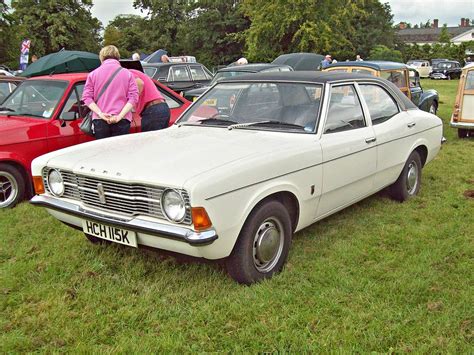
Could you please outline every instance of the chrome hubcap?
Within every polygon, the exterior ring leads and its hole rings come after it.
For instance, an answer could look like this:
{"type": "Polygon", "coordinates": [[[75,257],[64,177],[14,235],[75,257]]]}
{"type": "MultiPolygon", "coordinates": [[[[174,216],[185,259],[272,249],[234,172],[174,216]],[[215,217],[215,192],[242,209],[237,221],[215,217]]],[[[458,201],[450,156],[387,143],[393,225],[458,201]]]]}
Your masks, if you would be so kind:
{"type": "Polygon", "coordinates": [[[268,218],[259,227],[254,237],[253,252],[253,256],[254,264],[258,271],[263,272],[268,272],[276,265],[282,253],[284,240],[283,235],[283,227],[280,221],[274,218],[268,218]]]}
{"type": "Polygon", "coordinates": [[[417,166],[415,162],[411,162],[408,167],[407,180],[407,188],[408,194],[412,195],[415,193],[418,183],[418,170],[417,166]]]}
{"type": "Polygon", "coordinates": [[[13,202],[17,196],[18,192],[18,185],[14,177],[9,173],[4,171],[0,171],[0,208],[4,208],[9,206],[13,202]]]}

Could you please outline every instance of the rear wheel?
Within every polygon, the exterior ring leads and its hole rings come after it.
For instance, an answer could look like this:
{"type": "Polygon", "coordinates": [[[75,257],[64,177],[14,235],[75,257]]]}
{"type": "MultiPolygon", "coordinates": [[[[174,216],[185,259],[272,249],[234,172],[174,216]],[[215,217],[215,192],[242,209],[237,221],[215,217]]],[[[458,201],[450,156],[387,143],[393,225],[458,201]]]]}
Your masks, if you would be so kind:
{"type": "Polygon", "coordinates": [[[406,162],[404,167],[400,175],[395,183],[389,188],[389,192],[392,198],[398,201],[402,202],[417,194],[419,192],[421,183],[421,176],[422,166],[420,156],[417,151],[413,151],[406,162]]]}
{"type": "Polygon", "coordinates": [[[468,134],[468,130],[467,129],[463,129],[459,128],[458,131],[458,137],[461,139],[466,138],[468,134]]]}
{"type": "Polygon", "coordinates": [[[19,170],[13,166],[5,163],[0,163],[0,208],[11,208],[13,207],[24,198],[25,192],[25,180],[23,176],[19,170]]]}
{"type": "Polygon", "coordinates": [[[291,220],[289,214],[284,205],[277,201],[273,200],[265,203],[255,209],[248,218],[241,231],[233,251],[226,261],[227,270],[231,277],[238,282],[248,285],[271,277],[282,269],[288,255],[292,236],[291,220]]]}

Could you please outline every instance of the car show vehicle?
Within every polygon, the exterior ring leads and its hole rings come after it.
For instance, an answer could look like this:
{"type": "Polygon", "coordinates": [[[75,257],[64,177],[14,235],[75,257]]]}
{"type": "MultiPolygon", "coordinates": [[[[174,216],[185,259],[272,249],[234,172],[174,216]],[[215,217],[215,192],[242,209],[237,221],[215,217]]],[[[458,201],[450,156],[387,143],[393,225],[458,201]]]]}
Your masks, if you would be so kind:
{"type": "Polygon", "coordinates": [[[459,78],[461,74],[461,66],[459,62],[455,61],[442,61],[436,63],[433,68],[429,76],[432,79],[446,79],[450,80],[452,79],[459,78]]]}
{"type": "Polygon", "coordinates": [[[14,76],[10,76],[0,75],[0,104],[17,88],[24,79],[24,78],[14,76]]]}
{"type": "Polygon", "coordinates": [[[431,66],[429,61],[425,60],[411,60],[407,62],[407,65],[417,70],[421,78],[428,78],[432,70],[432,66],[431,66]]]}
{"type": "MultiPolygon", "coordinates": [[[[79,128],[83,118],[90,110],[81,103],[82,92],[88,73],[76,73],[43,76],[27,79],[0,105],[0,208],[13,207],[25,197],[30,197],[33,190],[32,180],[30,172],[31,162],[37,156],[56,150],[88,141],[94,138],[85,135],[79,128]]],[[[162,85],[155,82],[171,109],[172,123],[190,103],[186,100],[162,85]]],[[[135,112],[131,128],[132,133],[140,131],[141,119],[135,112]]]]}
{"type": "Polygon", "coordinates": [[[435,114],[439,106],[439,96],[436,90],[423,90],[419,80],[413,81],[409,78],[420,74],[410,73],[410,67],[402,63],[386,61],[350,61],[348,62],[339,62],[331,65],[323,71],[336,72],[346,72],[367,74],[386,79],[394,84],[416,105],[422,110],[435,114]]]}
{"type": "Polygon", "coordinates": [[[420,110],[392,83],[374,76],[328,72],[277,72],[251,74],[223,80],[217,83],[186,110],[174,126],[166,130],[111,138],[68,148],[38,157],[31,163],[36,195],[30,200],[33,205],[45,207],[56,219],[82,231],[91,242],[111,241],[133,247],[145,246],[213,260],[222,258],[231,277],[240,283],[249,284],[268,278],[283,269],[294,233],[387,187],[391,197],[401,202],[416,195],[420,190],[422,168],[436,156],[441,145],[443,123],[437,116],[420,110]]]}
{"type": "Polygon", "coordinates": [[[199,88],[186,91],[183,94],[185,98],[191,101],[194,101],[200,96],[211,86],[217,82],[227,78],[234,77],[250,73],[267,72],[293,71],[292,67],[287,65],[274,64],[266,63],[254,63],[256,64],[237,65],[223,68],[217,71],[211,82],[209,86],[206,86],[199,88]]]}
{"type": "Polygon", "coordinates": [[[147,63],[143,62],[142,64],[144,72],[150,77],[169,87],[171,89],[178,93],[189,90],[209,85],[214,75],[203,65],[199,63],[186,63],[182,62],[164,63],[147,63]]]}
{"type": "Polygon", "coordinates": [[[474,62],[465,66],[462,70],[462,72],[458,86],[454,109],[450,123],[451,127],[458,129],[458,138],[465,138],[468,136],[474,136],[474,62]]]}

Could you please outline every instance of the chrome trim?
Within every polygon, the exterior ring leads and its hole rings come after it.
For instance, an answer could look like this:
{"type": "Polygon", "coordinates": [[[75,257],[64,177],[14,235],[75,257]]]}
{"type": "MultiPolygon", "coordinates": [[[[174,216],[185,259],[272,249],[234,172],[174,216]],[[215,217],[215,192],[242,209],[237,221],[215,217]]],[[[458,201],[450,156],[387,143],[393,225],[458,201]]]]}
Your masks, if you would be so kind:
{"type": "Polygon", "coordinates": [[[115,226],[122,227],[129,230],[184,242],[194,246],[207,245],[218,239],[217,233],[213,228],[202,232],[197,232],[189,228],[169,225],[137,218],[124,219],[120,217],[114,218],[90,211],[87,211],[78,205],[48,196],[42,195],[36,195],[30,201],[31,204],[55,210],[81,218],[115,226]]]}
{"type": "Polygon", "coordinates": [[[451,127],[455,128],[459,128],[474,129],[474,123],[464,122],[452,122],[451,120],[450,125],[451,127]]]}

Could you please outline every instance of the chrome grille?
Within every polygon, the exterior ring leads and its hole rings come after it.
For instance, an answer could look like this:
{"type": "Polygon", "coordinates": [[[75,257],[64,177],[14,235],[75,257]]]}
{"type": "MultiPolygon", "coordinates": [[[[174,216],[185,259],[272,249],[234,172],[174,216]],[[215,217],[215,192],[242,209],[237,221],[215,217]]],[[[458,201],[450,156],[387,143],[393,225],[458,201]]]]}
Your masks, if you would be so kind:
{"type": "MultiPolygon", "coordinates": [[[[161,199],[163,192],[166,188],[162,187],[149,186],[140,184],[130,184],[96,178],[75,174],[71,172],[60,170],[65,186],[64,197],[82,201],[84,205],[107,211],[113,211],[127,216],[144,215],[165,219],[161,206],[161,199]],[[101,203],[98,191],[98,183],[102,184],[105,196],[105,203],[101,203]]],[[[183,197],[186,207],[186,214],[185,218],[181,223],[191,225],[191,210],[189,198],[185,190],[178,190],[183,197]]],[[[43,169],[43,178],[45,186],[50,192],[48,184],[47,177],[50,169],[43,169]]]]}

